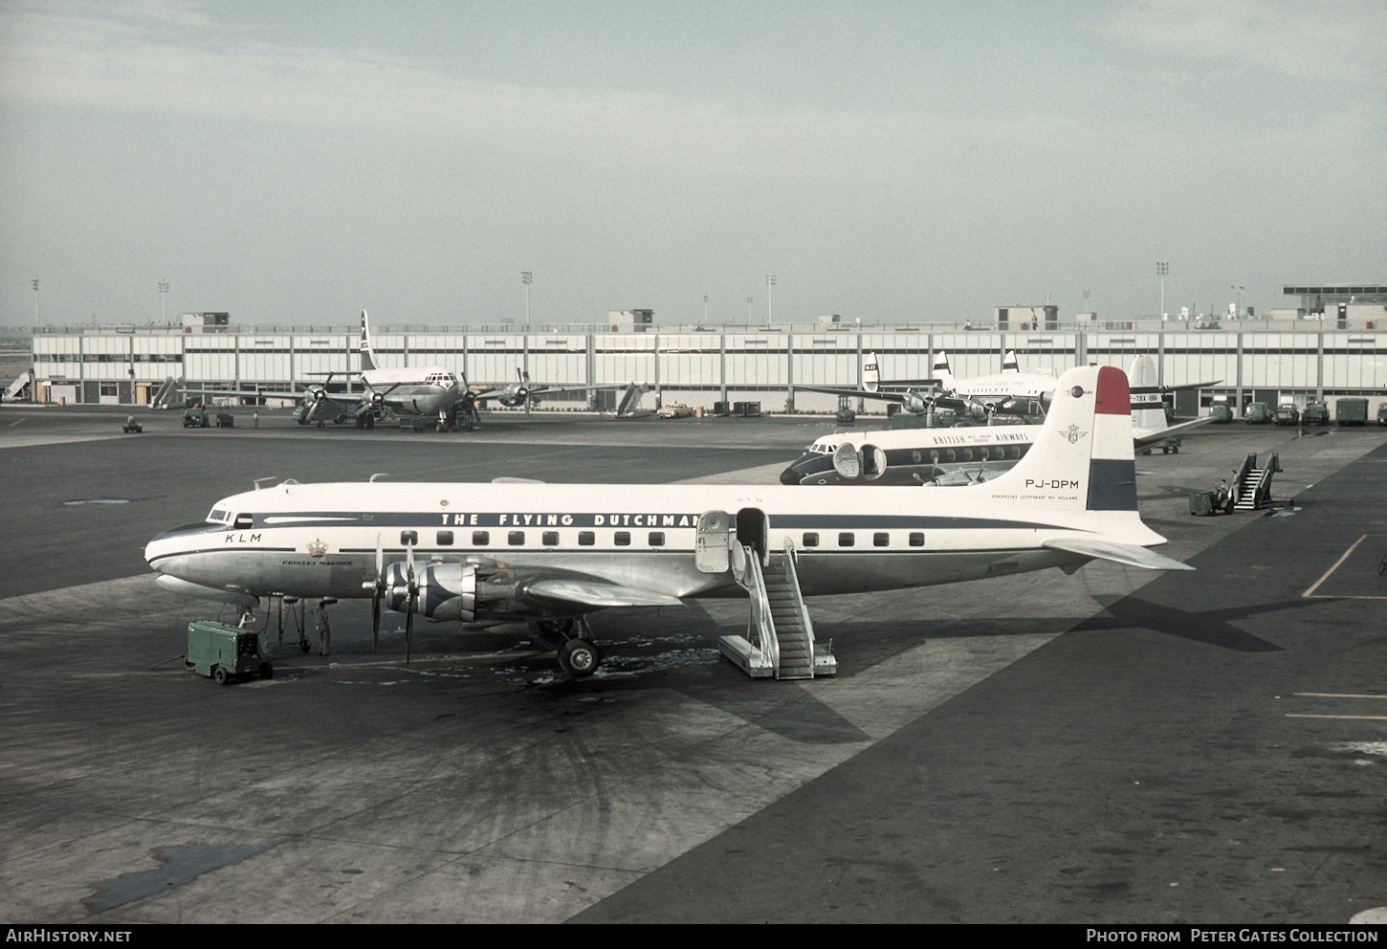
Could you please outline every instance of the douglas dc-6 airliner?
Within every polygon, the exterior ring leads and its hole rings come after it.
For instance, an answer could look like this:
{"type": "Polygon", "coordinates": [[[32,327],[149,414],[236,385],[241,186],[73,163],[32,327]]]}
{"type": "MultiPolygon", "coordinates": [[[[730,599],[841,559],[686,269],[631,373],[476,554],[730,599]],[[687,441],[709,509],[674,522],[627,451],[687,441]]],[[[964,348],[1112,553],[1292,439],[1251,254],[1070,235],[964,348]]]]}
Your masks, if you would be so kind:
{"type": "Polygon", "coordinates": [[[413,617],[470,622],[527,620],[575,634],[560,649],[560,663],[573,676],[591,673],[601,659],[584,616],[611,607],[678,607],[685,599],[752,592],[753,609],[759,601],[746,577],[765,565],[785,566],[803,596],[886,590],[1003,576],[1055,566],[1069,573],[1093,558],[1151,569],[1191,569],[1149,549],[1165,541],[1141,521],[1137,508],[1128,380],[1120,369],[1083,366],[1059,377],[1050,412],[1030,452],[1008,472],[991,481],[947,491],[892,486],[868,491],[812,491],[781,485],[570,485],[535,483],[288,483],[219,499],[204,522],[166,531],[149,542],[144,555],[165,589],[251,607],[269,595],[371,599],[378,628],[380,604],[406,613],[407,643],[413,617]]]}

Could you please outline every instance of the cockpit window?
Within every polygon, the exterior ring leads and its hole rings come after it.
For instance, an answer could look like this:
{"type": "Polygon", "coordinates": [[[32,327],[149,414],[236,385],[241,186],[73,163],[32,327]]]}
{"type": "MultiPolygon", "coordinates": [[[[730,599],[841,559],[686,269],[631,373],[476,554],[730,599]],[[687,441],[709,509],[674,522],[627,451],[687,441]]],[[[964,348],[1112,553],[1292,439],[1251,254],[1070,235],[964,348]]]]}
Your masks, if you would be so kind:
{"type": "Polygon", "coordinates": [[[230,516],[228,512],[218,509],[213,509],[206,518],[207,522],[212,523],[225,524],[229,522],[230,516]]]}
{"type": "Polygon", "coordinates": [[[235,515],[233,526],[238,529],[248,529],[252,527],[253,523],[253,515],[248,513],[243,513],[235,515]]]}

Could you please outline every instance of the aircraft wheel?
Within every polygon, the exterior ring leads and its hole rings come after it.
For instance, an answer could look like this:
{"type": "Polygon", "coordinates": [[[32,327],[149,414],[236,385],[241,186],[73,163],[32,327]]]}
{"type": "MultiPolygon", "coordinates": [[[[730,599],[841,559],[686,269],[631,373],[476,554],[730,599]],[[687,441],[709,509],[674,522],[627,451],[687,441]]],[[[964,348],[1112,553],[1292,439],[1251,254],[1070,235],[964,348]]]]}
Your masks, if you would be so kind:
{"type": "Polygon", "coordinates": [[[302,639],[298,642],[302,653],[306,654],[310,651],[311,647],[310,641],[306,639],[302,639]]]}
{"type": "Polygon", "coordinates": [[[230,681],[230,677],[224,667],[218,666],[213,671],[213,679],[220,685],[227,685],[230,681]]]}
{"type": "Polygon", "coordinates": [[[370,429],[374,429],[375,425],[375,420],[374,416],[369,416],[369,414],[366,418],[366,428],[370,429]]]}
{"type": "Polygon", "coordinates": [[[575,678],[582,678],[592,675],[599,666],[601,659],[601,652],[594,643],[579,638],[566,641],[558,652],[559,663],[564,672],[575,678]]]}
{"type": "Polygon", "coordinates": [[[259,668],[259,676],[261,679],[268,680],[273,678],[274,671],[272,665],[268,662],[262,662],[259,668]]]}

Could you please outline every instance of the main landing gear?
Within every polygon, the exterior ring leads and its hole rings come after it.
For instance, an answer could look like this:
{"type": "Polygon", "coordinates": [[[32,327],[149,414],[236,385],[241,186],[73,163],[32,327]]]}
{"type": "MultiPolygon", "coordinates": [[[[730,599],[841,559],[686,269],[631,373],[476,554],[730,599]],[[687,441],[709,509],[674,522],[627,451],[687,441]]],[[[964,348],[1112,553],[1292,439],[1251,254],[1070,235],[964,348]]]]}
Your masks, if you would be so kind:
{"type": "Polygon", "coordinates": [[[557,651],[558,662],[564,673],[573,678],[584,678],[592,675],[600,665],[603,654],[593,639],[592,631],[584,616],[575,619],[538,621],[536,625],[543,635],[563,637],[564,641],[557,651]]]}

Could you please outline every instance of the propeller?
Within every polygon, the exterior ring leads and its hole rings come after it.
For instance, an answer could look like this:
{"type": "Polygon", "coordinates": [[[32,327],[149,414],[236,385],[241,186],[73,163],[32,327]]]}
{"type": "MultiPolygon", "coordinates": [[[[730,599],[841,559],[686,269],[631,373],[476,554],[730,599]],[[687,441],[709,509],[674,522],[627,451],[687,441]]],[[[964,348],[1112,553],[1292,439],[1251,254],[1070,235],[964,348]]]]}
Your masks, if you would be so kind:
{"type": "Polygon", "coordinates": [[[413,544],[406,547],[407,555],[407,575],[406,624],[406,666],[410,664],[411,655],[413,619],[417,604],[418,588],[414,564],[413,544]]]}
{"type": "Polygon", "coordinates": [[[376,549],[376,569],[372,599],[373,641],[373,655],[377,652],[381,613],[381,601],[386,588],[384,573],[384,554],[380,535],[378,533],[376,549]]]}

